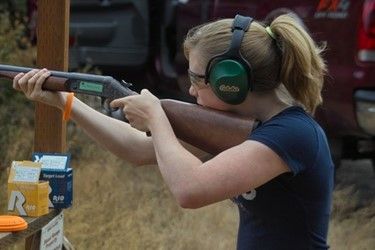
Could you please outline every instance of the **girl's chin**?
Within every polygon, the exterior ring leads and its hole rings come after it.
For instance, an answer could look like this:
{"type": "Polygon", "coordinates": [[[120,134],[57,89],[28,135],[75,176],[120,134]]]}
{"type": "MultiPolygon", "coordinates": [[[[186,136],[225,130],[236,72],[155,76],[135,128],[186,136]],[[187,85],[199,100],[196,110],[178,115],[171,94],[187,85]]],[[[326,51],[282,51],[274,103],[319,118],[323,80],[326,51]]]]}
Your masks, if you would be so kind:
{"type": "Polygon", "coordinates": [[[196,101],[198,105],[203,106],[205,106],[199,98],[196,100],[196,101]]]}
{"type": "Polygon", "coordinates": [[[209,108],[221,111],[228,111],[230,110],[229,107],[225,106],[225,105],[209,103],[208,104],[204,102],[202,102],[202,100],[198,98],[196,101],[198,105],[208,108],[209,108]]]}
{"type": "Polygon", "coordinates": [[[199,105],[206,108],[216,109],[218,108],[213,107],[210,105],[205,104],[205,103],[198,100],[197,103],[199,105]]]}

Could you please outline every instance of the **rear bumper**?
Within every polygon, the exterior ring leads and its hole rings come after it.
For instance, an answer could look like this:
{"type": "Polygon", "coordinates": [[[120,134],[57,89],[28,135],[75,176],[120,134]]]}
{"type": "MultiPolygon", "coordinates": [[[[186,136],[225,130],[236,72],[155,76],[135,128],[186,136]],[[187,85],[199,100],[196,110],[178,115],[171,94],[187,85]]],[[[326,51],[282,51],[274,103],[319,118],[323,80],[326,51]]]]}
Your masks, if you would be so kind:
{"type": "Polygon", "coordinates": [[[356,113],[358,124],[362,130],[366,133],[370,135],[375,136],[375,90],[357,90],[354,95],[354,97],[356,108],[356,113]]]}

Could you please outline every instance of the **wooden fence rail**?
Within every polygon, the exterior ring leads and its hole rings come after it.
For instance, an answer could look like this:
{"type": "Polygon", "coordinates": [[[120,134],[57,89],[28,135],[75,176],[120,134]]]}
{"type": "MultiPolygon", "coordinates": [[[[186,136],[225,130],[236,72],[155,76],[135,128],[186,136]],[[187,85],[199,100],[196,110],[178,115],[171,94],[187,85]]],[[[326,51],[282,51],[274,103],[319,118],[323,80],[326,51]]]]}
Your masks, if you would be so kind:
{"type": "MultiPolygon", "coordinates": [[[[0,249],[5,249],[20,241],[21,240],[30,239],[26,240],[25,249],[29,250],[30,249],[39,249],[40,238],[35,237],[31,238],[29,237],[38,234],[42,228],[58,215],[60,214],[60,210],[51,210],[48,214],[43,216],[34,218],[28,217],[23,218],[28,222],[28,228],[22,231],[13,233],[0,233],[0,249]]],[[[40,237],[40,233],[39,235],[38,237],[40,237]]]]}

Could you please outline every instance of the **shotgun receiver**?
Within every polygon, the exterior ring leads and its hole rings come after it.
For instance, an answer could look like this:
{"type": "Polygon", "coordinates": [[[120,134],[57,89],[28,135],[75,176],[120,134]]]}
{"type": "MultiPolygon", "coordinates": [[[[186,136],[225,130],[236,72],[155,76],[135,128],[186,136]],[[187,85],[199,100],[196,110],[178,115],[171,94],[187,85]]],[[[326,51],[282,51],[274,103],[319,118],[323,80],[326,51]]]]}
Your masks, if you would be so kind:
{"type": "MultiPolygon", "coordinates": [[[[248,118],[241,117],[225,112],[210,109],[194,104],[168,99],[162,99],[161,104],[170,122],[177,137],[186,142],[211,154],[217,154],[229,148],[244,142],[254,126],[254,121],[248,118]]],[[[139,94],[130,89],[131,84],[122,81],[122,83],[109,76],[102,76],[90,74],[55,71],[51,71],[51,76],[47,78],[41,89],[52,91],[65,91],[98,96],[102,98],[106,114],[117,119],[125,120],[121,108],[116,111],[109,108],[108,103],[112,100],[126,96],[139,94]]],[[[0,77],[12,79],[19,73],[26,73],[32,70],[32,68],[20,67],[0,64],[0,77]]]]}

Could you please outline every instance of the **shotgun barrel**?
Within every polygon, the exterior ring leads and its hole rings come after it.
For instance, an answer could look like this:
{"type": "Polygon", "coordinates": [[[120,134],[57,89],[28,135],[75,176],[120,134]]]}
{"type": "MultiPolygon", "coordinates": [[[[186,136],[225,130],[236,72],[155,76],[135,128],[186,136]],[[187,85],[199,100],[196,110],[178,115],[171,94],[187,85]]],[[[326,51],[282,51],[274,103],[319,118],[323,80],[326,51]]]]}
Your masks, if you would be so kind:
{"type": "MultiPolygon", "coordinates": [[[[138,94],[127,87],[132,85],[123,81],[123,85],[111,76],[103,76],[90,74],[55,71],[50,71],[51,75],[42,86],[43,90],[73,92],[103,97],[103,98],[112,100],[126,96],[138,94]]],[[[21,67],[9,65],[4,65],[0,64],[0,76],[12,79],[19,73],[26,73],[34,69],[33,68],[21,67]]]]}

